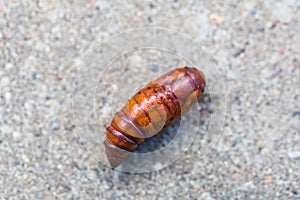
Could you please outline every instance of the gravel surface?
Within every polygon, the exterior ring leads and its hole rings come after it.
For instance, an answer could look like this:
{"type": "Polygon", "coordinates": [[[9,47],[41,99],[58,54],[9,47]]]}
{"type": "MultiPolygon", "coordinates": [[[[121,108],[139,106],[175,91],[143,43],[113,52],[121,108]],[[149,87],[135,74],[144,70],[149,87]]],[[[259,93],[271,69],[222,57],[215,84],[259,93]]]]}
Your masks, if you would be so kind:
{"type": "MultiPolygon", "coordinates": [[[[213,0],[209,1],[171,1],[167,3],[160,1],[99,1],[95,0],[61,1],[5,0],[0,3],[0,199],[208,199],[300,199],[300,53],[299,49],[300,39],[300,0],[230,1],[213,0]],[[85,66],[79,71],[81,59],[87,50],[118,33],[136,28],[150,26],[167,27],[187,34],[204,47],[205,51],[213,56],[225,87],[224,94],[218,96],[227,104],[226,117],[221,136],[212,150],[204,156],[200,150],[203,142],[211,142],[210,136],[195,140],[192,146],[174,163],[160,170],[149,173],[136,174],[113,171],[94,158],[82,145],[91,143],[96,146],[101,143],[96,138],[99,131],[92,128],[83,138],[75,132],[83,132],[73,118],[74,114],[83,113],[91,107],[93,103],[72,109],[72,99],[74,83],[80,72],[98,73],[104,69],[103,60],[89,60],[90,66],[85,66]]],[[[102,132],[111,118],[111,111],[107,110],[105,94],[99,90],[98,111],[102,132]]],[[[134,56],[124,63],[143,61],[143,57],[134,56]]],[[[151,65],[153,76],[160,71],[160,66],[151,65]]],[[[88,77],[84,77],[87,82],[81,82],[82,87],[88,88],[88,77]]],[[[114,47],[116,51],[123,46],[117,43],[114,47]]],[[[211,107],[212,112],[218,113],[217,108],[211,107]]],[[[126,80],[129,85],[132,77],[126,80]]],[[[124,64],[121,60],[116,66],[124,64]]],[[[161,55],[155,55],[159,61],[161,55]]],[[[181,63],[175,59],[173,63],[181,63]]]]}

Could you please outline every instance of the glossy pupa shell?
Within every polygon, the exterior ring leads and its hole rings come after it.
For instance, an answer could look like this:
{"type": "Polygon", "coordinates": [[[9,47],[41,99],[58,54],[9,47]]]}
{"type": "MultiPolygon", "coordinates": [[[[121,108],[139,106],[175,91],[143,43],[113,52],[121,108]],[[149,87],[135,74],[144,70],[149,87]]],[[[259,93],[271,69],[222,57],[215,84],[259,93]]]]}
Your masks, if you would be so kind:
{"type": "Polygon", "coordinates": [[[197,102],[203,93],[205,85],[205,77],[203,73],[195,68],[186,67],[182,68],[177,68],[167,73],[145,86],[136,93],[120,111],[115,114],[110,124],[106,130],[106,139],[104,142],[106,154],[108,161],[113,169],[123,163],[126,159],[137,147],[143,143],[145,139],[153,136],[173,124],[197,102]]]}

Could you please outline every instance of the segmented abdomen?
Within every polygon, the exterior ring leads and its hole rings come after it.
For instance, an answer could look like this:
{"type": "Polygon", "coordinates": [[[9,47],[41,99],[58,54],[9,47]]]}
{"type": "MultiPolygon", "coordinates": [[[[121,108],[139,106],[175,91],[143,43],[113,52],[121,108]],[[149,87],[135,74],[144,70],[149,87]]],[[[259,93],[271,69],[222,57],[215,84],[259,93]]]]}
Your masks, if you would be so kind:
{"type": "Polygon", "coordinates": [[[179,119],[181,115],[185,113],[200,97],[205,86],[205,82],[203,73],[194,68],[189,68],[178,68],[162,76],[144,87],[132,97],[126,105],[120,111],[115,114],[110,126],[107,128],[105,144],[107,157],[110,163],[113,168],[119,165],[126,159],[130,152],[134,151],[145,139],[154,135],[171,125],[179,119]]]}

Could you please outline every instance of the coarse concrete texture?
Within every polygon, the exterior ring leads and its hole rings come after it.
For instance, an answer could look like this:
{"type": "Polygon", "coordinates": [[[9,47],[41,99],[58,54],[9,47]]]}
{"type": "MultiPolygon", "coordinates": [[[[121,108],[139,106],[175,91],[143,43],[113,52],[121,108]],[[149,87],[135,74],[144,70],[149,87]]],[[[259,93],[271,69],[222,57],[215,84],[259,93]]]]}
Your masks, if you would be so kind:
{"type": "MultiPolygon", "coordinates": [[[[215,0],[207,1],[136,1],[80,0],[76,1],[64,0],[22,0],[24,1],[6,0],[0,2],[0,199],[300,199],[300,193],[300,38],[300,0],[228,1],[215,0]],[[138,174],[113,171],[96,160],[81,144],[85,144],[76,132],[77,127],[73,119],[72,97],[74,80],[78,72],[77,64],[81,62],[78,58],[82,57],[94,43],[108,40],[112,35],[137,28],[150,26],[165,27],[187,34],[202,45],[207,53],[214,57],[224,83],[227,104],[226,119],[221,136],[211,152],[201,157],[197,141],[174,163],[158,171],[138,174]]],[[[101,117],[111,118],[110,111],[102,107],[101,117]]],[[[129,62],[137,62],[144,57],[133,56],[129,62]]],[[[104,69],[97,61],[91,60],[91,64],[104,69]]],[[[100,102],[104,105],[107,100],[103,97],[100,102]]],[[[158,67],[154,64],[152,70],[156,72],[158,67]]],[[[84,69],[93,72],[90,65],[84,69]]],[[[85,139],[93,142],[92,136],[85,139]]]]}

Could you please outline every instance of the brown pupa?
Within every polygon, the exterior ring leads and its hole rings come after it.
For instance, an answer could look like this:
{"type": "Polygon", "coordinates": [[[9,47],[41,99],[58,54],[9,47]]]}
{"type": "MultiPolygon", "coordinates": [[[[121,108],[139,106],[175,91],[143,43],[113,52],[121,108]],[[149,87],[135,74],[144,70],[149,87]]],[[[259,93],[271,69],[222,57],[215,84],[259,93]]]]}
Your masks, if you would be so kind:
{"type": "Polygon", "coordinates": [[[199,99],[204,91],[205,83],[205,77],[203,73],[195,68],[185,67],[183,68],[177,68],[167,73],[145,86],[133,96],[125,106],[118,112],[114,116],[111,123],[106,132],[105,149],[108,160],[112,168],[115,168],[125,161],[129,154],[135,150],[145,139],[154,135],[167,128],[179,119],[181,115],[185,114],[199,99]]]}

